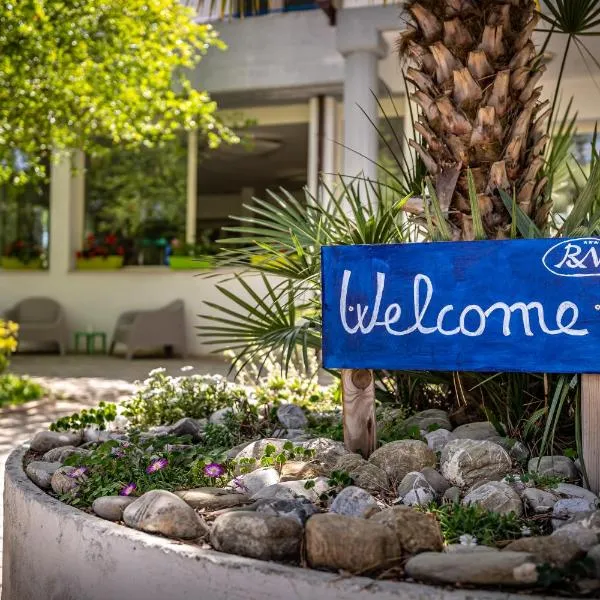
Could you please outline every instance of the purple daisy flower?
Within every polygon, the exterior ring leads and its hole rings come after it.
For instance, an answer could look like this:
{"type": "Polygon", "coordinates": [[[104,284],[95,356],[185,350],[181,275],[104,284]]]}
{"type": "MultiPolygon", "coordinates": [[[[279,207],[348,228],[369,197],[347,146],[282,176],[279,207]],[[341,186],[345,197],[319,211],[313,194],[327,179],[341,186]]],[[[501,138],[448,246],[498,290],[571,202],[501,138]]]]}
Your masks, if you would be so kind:
{"type": "Polygon", "coordinates": [[[209,477],[216,478],[221,477],[225,472],[224,466],[218,463],[210,463],[205,466],[203,470],[205,475],[209,477]]]}
{"type": "Polygon", "coordinates": [[[168,460],[165,458],[160,458],[151,462],[146,469],[146,474],[151,474],[163,469],[168,466],[168,460]]]}
{"type": "Polygon", "coordinates": [[[67,474],[71,478],[78,478],[84,476],[88,471],[89,470],[85,467],[77,467],[72,471],[67,474]]]}
{"type": "Polygon", "coordinates": [[[136,484],[132,482],[131,482],[120,490],[119,493],[120,496],[128,496],[132,494],[137,488],[136,484]]]}

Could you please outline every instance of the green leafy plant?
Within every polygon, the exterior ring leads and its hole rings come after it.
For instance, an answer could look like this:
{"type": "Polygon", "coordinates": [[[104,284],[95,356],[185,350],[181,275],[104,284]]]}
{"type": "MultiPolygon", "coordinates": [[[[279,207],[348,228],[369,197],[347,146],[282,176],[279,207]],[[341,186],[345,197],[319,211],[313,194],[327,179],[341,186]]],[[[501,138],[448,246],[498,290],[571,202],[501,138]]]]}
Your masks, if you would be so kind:
{"type": "Polygon", "coordinates": [[[154,369],[149,375],[133,398],[123,403],[123,415],[128,418],[132,426],[143,428],[173,423],[184,417],[207,418],[217,410],[232,406],[239,400],[247,399],[248,392],[245,388],[231,383],[221,376],[205,376],[197,375],[174,377],[166,374],[165,369],[154,369]]]}
{"type": "Polygon", "coordinates": [[[533,531],[537,530],[537,526],[525,520],[518,517],[513,513],[506,515],[494,512],[490,512],[478,505],[466,505],[458,504],[431,505],[423,510],[434,515],[439,522],[445,542],[449,544],[461,543],[461,536],[472,536],[480,545],[494,546],[499,542],[512,540],[523,537],[523,528],[533,531]]]}
{"type": "Polygon", "coordinates": [[[49,426],[51,431],[67,431],[71,430],[75,431],[84,429],[88,427],[92,427],[104,430],[110,422],[114,421],[117,415],[117,406],[113,403],[100,402],[97,408],[84,409],[76,413],[60,418],[49,426]]]}
{"type": "Polygon", "coordinates": [[[0,407],[20,405],[31,401],[40,399],[44,394],[44,388],[40,385],[29,378],[6,373],[7,374],[0,374],[0,407]]]}
{"type": "Polygon", "coordinates": [[[129,495],[138,496],[152,489],[179,490],[202,486],[223,486],[231,476],[231,470],[228,462],[219,462],[219,456],[207,454],[202,446],[189,445],[189,437],[166,436],[147,439],[132,434],[129,441],[110,440],[93,449],[88,456],[73,456],[64,461],[66,465],[77,467],[81,469],[80,485],[76,490],[65,495],[61,499],[73,505],[84,507],[90,506],[96,498],[106,495],[129,495]]]}

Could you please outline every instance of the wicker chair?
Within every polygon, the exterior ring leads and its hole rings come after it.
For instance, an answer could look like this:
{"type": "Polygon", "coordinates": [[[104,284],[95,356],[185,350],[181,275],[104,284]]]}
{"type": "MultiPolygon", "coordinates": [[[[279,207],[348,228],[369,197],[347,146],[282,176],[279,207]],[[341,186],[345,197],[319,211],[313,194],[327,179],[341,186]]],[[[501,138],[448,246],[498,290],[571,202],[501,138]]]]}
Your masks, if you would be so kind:
{"type": "Polygon", "coordinates": [[[69,338],[69,332],[65,312],[59,303],[52,299],[44,297],[31,297],[23,300],[4,313],[4,318],[19,323],[19,342],[56,342],[61,355],[66,354],[69,338]]]}
{"type": "Polygon", "coordinates": [[[117,321],[109,349],[109,354],[113,353],[116,343],[123,343],[126,347],[126,359],[132,359],[135,352],[139,350],[156,348],[162,346],[166,350],[171,348],[174,353],[187,357],[185,327],[184,304],[182,300],[176,300],[158,310],[136,311],[129,311],[122,314],[117,321]]]}

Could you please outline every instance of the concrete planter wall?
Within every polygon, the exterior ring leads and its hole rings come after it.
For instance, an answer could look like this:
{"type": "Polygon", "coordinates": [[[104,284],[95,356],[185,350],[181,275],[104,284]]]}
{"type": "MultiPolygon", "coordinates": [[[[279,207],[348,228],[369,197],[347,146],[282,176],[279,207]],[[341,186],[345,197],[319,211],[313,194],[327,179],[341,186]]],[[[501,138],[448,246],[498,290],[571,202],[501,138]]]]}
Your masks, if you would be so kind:
{"type": "Polygon", "coordinates": [[[14,450],[6,462],[4,501],[4,528],[2,600],[254,600],[279,600],[286,598],[297,600],[445,600],[515,600],[522,598],[543,600],[538,597],[488,591],[460,591],[407,583],[379,582],[364,578],[341,578],[337,575],[253,560],[208,550],[139,532],[95,517],[59,502],[35,486],[23,472],[22,462],[26,447],[14,450]]]}

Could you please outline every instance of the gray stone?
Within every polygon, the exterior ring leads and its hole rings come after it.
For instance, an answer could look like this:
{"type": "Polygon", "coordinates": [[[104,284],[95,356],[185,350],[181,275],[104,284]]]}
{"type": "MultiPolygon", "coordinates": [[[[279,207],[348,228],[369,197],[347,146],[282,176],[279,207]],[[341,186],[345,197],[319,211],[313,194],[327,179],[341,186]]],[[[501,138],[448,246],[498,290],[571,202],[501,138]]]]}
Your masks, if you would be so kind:
{"type": "MultiPolygon", "coordinates": [[[[427,496],[431,496],[432,500],[435,496],[435,490],[431,486],[423,474],[418,471],[412,471],[404,476],[398,487],[397,491],[400,498],[404,498],[408,494],[415,491],[428,492],[427,496]]],[[[413,504],[410,502],[404,502],[404,504],[413,504]]]]}
{"type": "Polygon", "coordinates": [[[63,463],[68,458],[73,455],[86,456],[90,454],[89,452],[84,449],[71,446],[65,446],[56,448],[50,450],[44,454],[41,460],[49,462],[58,462],[63,463]]]}
{"type": "Polygon", "coordinates": [[[499,481],[493,481],[484,484],[471,491],[464,497],[463,502],[464,505],[476,504],[491,512],[502,514],[507,514],[514,513],[518,516],[523,515],[523,505],[520,497],[516,491],[507,484],[499,481]]]}
{"type": "Polygon", "coordinates": [[[564,567],[569,563],[583,555],[583,552],[577,543],[567,539],[550,536],[543,536],[539,537],[526,537],[513,541],[505,547],[504,551],[523,552],[528,552],[534,555],[538,563],[547,563],[555,567],[564,567]]]}
{"type": "Polygon", "coordinates": [[[558,499],[556,495],[546,491],[534,488],[528,488],[523,491],[522,496],[523,500],[527,503],[536,514],[544,514],[552,511],[554,506],[558,499]]]}
{"type": "Polygon", "coordinates": [[[291,481],[295,480],[315,478],[323,475],[324,471],[319,464],[313,462],[297,461],[287,461],[281,465],[280,477],[280,481],[291,481]]]}
{"type": "Polygon", "coordinates": [[[528,472],[541,475],[564,478],[568,480],[575,480],[578,476],[577,470],[574,463],[570,458],[563,456],[544,456],[540,458],[538,457],[531,458],[528,463],[528,472]]]}
{"type": "Polygon", "coordinates": [[[64,432],[42,431],[37,433],[31,441],[30,445],[30,449],[35,452],[45,453],[51,449],[66,446],[77,446],[81,444],[82,440],[82,432],[64,432]]]}
{"type": "Polygon", "coordinates": [[[499,438],[492,440],[505,449],[511,458],[519,463],[524,464],[529,458],[530,453],[526,446],[519,441],[511,438],[505,438],[499,437],[499,438]]]}
{"type": "Polygon", "coordinates": [[[176,436],[190,436],[194,442],[198,442],[202,440],[202,436],[206,423],[206,419],[195,419],[188,417],[184,417],[168,427],[168,434],[176,436]]]}
{"type": "Polygon", "coordinates": [[[590,491],[582,487],[566,483],[560,483],[552,488],[552,491],[570,498],[580,498],[587,499],[591,503],[598,503],[599,499],[597,495],[590,491]]]}
{"type": "Polygon", "coordinates": [[[447,503],[459,503],[461,494],[459,487],[454,486],[449,488],[444,492],[443,497],[443,501],[447,503]]]}
{"type": "Polygon", "coordinates": [[[279,483],[265,487],[251,497],[252,500],[263,499],[291,499],[297,497],[303,497],[314,502],[318,501],[321,494],[330,490],[329,479],[324,477],[318,477],[313,479],[291,481],[279,483]],[[310,482],[309,487],[306,487],[308,482],[310,482]]]}
{"type": "Polygon", "coordinates": [[[137,499],[135,497],[127,496],[103,496],[95,500],[92,505],[93,512],[98,516],[104,519],[112,521],[121,521],[123,518],[123,510],[137,499]]]}
{"type": "Polygon", "coordinates": [[[598,579],[600,579],[600,544],[590,549],[587,554],[587,558],[591,565],[594,570],[594,576],[598,579]]]}
{"type": "Polygon", "coordinates": [[[451,430],[452,428],[447,412],[440,409],[429,409],[415,414],[409,418],[405,419],[404,424],[406,428],[418,427],[419,430],[429,431],[429,428],[433,426],[437,426],[441,429],[451,430]]]}
{"type": "Polygon", "coordinates": [[[430,466],[435,466],[436,462],[436,455],[424,442],[416,440],[402,440],[388,443],[373,452],[369,458],[369,462],[384,470],[392,482],[400,482],[410,471],[419,471],[424,468],[430,466]]]}
{"type": "Polygon", "coordinates": [[[29,478],[39,487],[43,489],[50,489],[52,476],[56,470],[62,467],[62,463],[58,462],[32,461],[27,466],[25,470],[29,478]]]}
{"type": "Polygon", "coordinates": [[[208,420],[209,424],[220,425],[225,425],[227,415],[234,412],[233,408],[229,407],[225,407],[227,408],[220,409],[211,414],[208,420]]]}
{"type": "Polygon", "coordinates": [[[502,479],[512,468],[512,462],[505,450],[495,443],[484,440],[457,439],[448,443],[443,449],[440,461],[442,475],[451,483],[459,487],[473,486],[476,482],[484,480],[491,481],[502,479]]]}
{"type": "Polygon", "coordinates": [[[186,490],[176,491],[175,494],[183,500],[190,506],[195,509],[210,512],[244,505],[250,503],[249,495],[242,493],[237,493],[227,489],[211,487],[204,487],[186,490]]]}
{"type": "Polygon", "coordinates": [[[241,487],[248,495],[252,496],[265,487],[279,483],[280,476],[278,471],[270,466],[266,468],[260,468],[249,473],[239,475],[235,479],[241,487]]]}
{"type": "Polygon", "coordinates": [[[302,408],[294,404],[282,404],[277,410],[277,417],[281,424],[288,429],[304,429],[308,424],[307,418],[302,408]]]}
{"type": "Polygon", "coordinates": [[[557,501],[554,505],[552,513],[553,521],[553,527],[556,529],[571,521],[575,515],[582,513],[585,514],[589,513],[597,508],[595,502],[591,502],[586,498],[564,498],[557,501]]]}
{"type": "Polygon", "coordinates": [[[76,467],[68,466],[62,466],[54,472],[52,476],[51,483],[52,490],[58,495],[62,495],[71,492],[75,492],[82,482],[86,477],[86,475],[76,477],[72,475],[76,470],[76,467]]]}
{"type": "Polygon", "coordinates": [[[488,546],[482,545],[451,544],[444,547],[444,552],[449,553],[457,553],[462,554],[484,552],[499,552],[499,549],[488,546]]]}
{"type": "Polygon", "coordinates": [[[248,444],[241,450],[237,453],[236,458],[238,460],[242,458],[248,458],[259,459],[263,457],[267,446],[274,446],[277,452],[282,452],[284,445],[290,440],[277,438],[264,438],[248,444]]]}
{"type": "Polygon", "coordinates": [[[356,486],[367,490],[373,493],[377,493],[387,490],[388,486],[388,482],[387,473],[375,465],[365,460],[359,454],[348,454],[341,457],[335,465],[334,470],[348,473],[356,486]]]}
{"type": "Polygon", "coordinates": [[[402,504],[409,506],[426,506],[432,503],[435,499],[435,494],[431,487],[416,487],[404,495],[401,499],[402,504]]]}
{"type": "Polygon", "coordinates": [[[413,557],[405,564],[405,572],[410,577],[421,581],[442,584],[495,585],[522,585],[535,583],[537,579],[537,570],[534,557],[531,553],[502,551],[504,552],[478,552],[476,561],[470,553],[435,553],[427,552],[413,557]]]}
{"type": "Polygon", "coordinates": [[[151,490],[140,497],[123,510],[123,520],[129,527],[150,533],[159,533],[168,537],[174,538],[191,539],[203,536],[208,533],[208,528],[189,505],[173,493],[162,490],[151,490]]]}
{"type": "Polygon", "coordinates": [[[308,564],[315,568],[322,568],[366,574],[389,569],[394,562],[401,559],[402,550],[395,530],[386,525],[375,521],[329,513],[311,516],[306,525],[305,547],[308,564]]]}
{"type": "Polygon", "coordinates": [[[492,438],[497,438],[499,435],[495,427],[491,422],[483,421],[485,422],[475,422],[462,425],[452,431],[455,439],[484,440],[488,440],[492,438]]]}
{"type": "Polygon", "coordinates": [[[588,551],[600,542],[600,535],[592,530],[575,522],[561,527],[552,533],[552,537],[554,537],[575,543],[584,552],[588,551]]]}
{"type": "Polygon", "coordinates": [[[289,518],[296,520],[300,525],[304,526],[309,517],[320,512],[320,511],[312,502],[305,498],[296,498],[289,500],[264,500],[260,502],[255,511],[260,514],[289,518]]]}
{"type": "Polygon", "coordinates": [[[425,433],[424,436],[428,446],[435,452],[441,451],[450,440],[456,439],[452,432],[446,429],[439,429],[434,431],[425,433]]]}
{"type": "Polygon", "coordinates": [[[348,486],[340,491],[334,499],[330,507],[330,512],[337,514],[355,517],[364,517],[367,512],[378,508],[377,500],[366,491],[356,486],[348,486]]]}
{"type": "Polygon", "coordinates": [[[83,430],[83,435],[82,439],[84,443],[94,442],[98,443],[102,443],[114,439],[119,439],[125,436],[123,434],[115,433],[105,430],[100,429],[96,427],[89,427],[83,430]]]}
{"type": "Polygon", "coordinates": [[[320,464],[329,471],[333,470],[340,457],[351,454],[344,446],[343,442],[334,441],[327,438],[314,438],[301,444],[304,449],[313,451],[312,460],[320,464]]]}
{"type": "Polygon", "coordinates": [[[280,561],[299,561],[303,529],[301,525],[293,519],[241,511],[227,513],[220,516],[214,522],[211,533],[211,543],[216,550],[263,560],[280,561]]]}
{"type": "Polygon", "coordinates": [[[443,495],[452,485],[435,469],[431,467],[426,467],[420,471],[425,479],[429,484],[437,495],[443,495]]]}
{"type": "Polygon", "coordinates": [[[414,554],[426,551],[441,551],[443,547],[443,539],[439,523],[435,517],[406,506],[394,506],[379,512],[375,513],[369,518],[369,522],[380,523],[393,530],[405,554],[414,554]]]}

